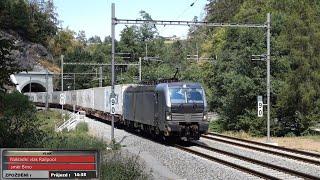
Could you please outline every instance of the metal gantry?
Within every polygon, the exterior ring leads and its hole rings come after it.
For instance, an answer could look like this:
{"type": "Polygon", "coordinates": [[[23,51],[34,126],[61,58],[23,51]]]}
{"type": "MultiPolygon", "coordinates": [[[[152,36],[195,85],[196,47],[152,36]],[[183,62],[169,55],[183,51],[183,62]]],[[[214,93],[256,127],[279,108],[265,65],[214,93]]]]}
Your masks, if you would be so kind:
{"type": "Polygon", "coordinates": [[[271,48],[270,50],[271,38],[271,16],[269,12],[267,15],[267,142],[271,143],[270,136],[270,87],[271,89],[270,82],[270,61],[271,59],[270,54],[271,48]]]}
{"type": "MultiPolygon", "coordinates": [[[[63,82],[64,78],[63,77],[63,71],[64,59],[64,55],[61,55],[61,90],[63,97],[64,95],[63,82]]],[[[62,102],[61,107],[61,116],[64,121],[65,121],[64,116],[64,111],[63,113],[64,106],[62,102]]]]}
{"type": "MultiPolygon", "coordinates": [[[[108,63],[88,63],[72,62],[66,62],[63,64],[68,65],[78,65],[93,66],[112,66],[112,64],[108,63]]],[[[117,63],[119,64],[114,64],[114,66],[139,66],[139,63],[117,63]]]]}
{"type": "Polygon", "coordinates": [[[128,25],[133,24],[131,25],[147,24],[158,25],[162,25],[166,26],[167,25],[171,25],[194,26],[198,26],[217,27],[236,27],[255,28],[267,28],[267,25],[265,24],[248,24],[228,23],[215,23],[203,21],[181,21],[161,20],[145,20],[135,19],[137,20],[129,19],[118,19],[114,17],[113,19],[114,25],[120,24],[124,24],[128,25]]]}
{"type": "Polygon", "coordinates": [[[212,61],[214,63],[215,60],[217,60],[217,58],[213,58],[203,57],[197,57],[200,55],[196,54],[198,55],[187,55],[187,60],[194,60],[198,63],[200,61],[212,61]]]}
{"type": "MultiPolygon", "coordinates": [[[[265,24],[250,24],[228,23],[215,23],[203,21],[183,21],[161,20],[151,20],[129,19],[119,19],[115,17],[115,5],[113,2],[111,5],[111,26],[112,48],[112,90],[111,94],[114,94],[114,62],[115,46],[114,42],[115,38],[115,26],[118,24],[133,25],[146,24],[150,24],[155,26],[158,25],[164,25],[162,26],[171,25],[195,26],[218,27],[241,28],[261,28],[267,30],[267,108],[267,136],[267,142],[270,142],[270,58],[270,44],[271,32],[270,34],[271,24],[270,13],[267,14],[267,20],[265,24]]],[[[114,115],[112,115],[112,124],[111,139],[114,140],[114,115]]]]}
{"type": "Polygon", "coordinates": [[[46,69],[46,74],[45,78],[46,82],[46,90],[45,103],[45,107],[47,111],[49,107],[48,102],[48,95],[49,97],[48,92],[48,85],[49,87],[48,80],[48,69],[46,69]]]}
{"type": "MultiPolygon", "coordinates": [[[[112,53],[111,51],[112,59],[112,65],[111,70],[112,68],[112,72],[111,85],[112,83],[111,92],[111,97],[109,98],[113,98],[115,97],[114,88],[115,83],[114,82],[114,71],[115,61],[114,63],[115,57],[115,26],[114,22],[115,16],[115,5],[116,4],[112,3],[111,8],[111,25],[112,43],[112,53]]],[[[112,127],[111,132],[111,141],[114,142],[114,114],[112,114],[112,119],[111,123],[112,127]]]]}
{"type": "MultiPolygon", "coordinates": [[[[103,79],[103,73],[102,66],[112,66],[112,64],[108,63],[91,63],[73,62],[63,62],[64,65],[81,66],[98,66],[99,68],[99,87],[102,87],[103,79]]],[[[141,62],[139,59],[139,63],[124,63],[114,64],[114,66],[139,66],[139,79],[141,79],[141,62]]],[[[94,74],[98,74],[96,73],[71,73],[71,72],[68,74],[74,74],[72,75],[81,74],[89,74],[87,75],[94,74]]],[[[125,53],[121,53],[122,54],[127,54],[125,53]]],[[[121,54],[119,53],[117,53],[117,54],[121,54]]],[[[65,72],[64,74],[66,74],[65,72]]]]}

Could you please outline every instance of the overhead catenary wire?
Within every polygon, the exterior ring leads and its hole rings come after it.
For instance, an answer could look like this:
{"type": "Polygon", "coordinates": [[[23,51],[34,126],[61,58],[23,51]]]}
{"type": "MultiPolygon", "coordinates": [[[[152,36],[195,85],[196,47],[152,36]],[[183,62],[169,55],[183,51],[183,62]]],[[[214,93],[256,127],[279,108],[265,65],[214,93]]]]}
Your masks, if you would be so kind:
{"type": "MultiPolygon", "coordinates": [[[[183,10],[181,14],[176,17],[175,20],[177,20],[183,15],[192,7],[194,6],[194,4],[199,0],[196,0],[194,1],[187,7],[183,10]]],[[[160,29],[159,30],[159,31],[163,30],[166,26],[165,25],[159,28],[162,28],[160,29]]]]}
{"type": "Polygon", "coordinates": [[[184,12],[185,14],[190,8],[194,6],[194,4],[199,0],[196,0],[192,2],[189,6],[184,9],[182,13],[178,16],[176,16],[178,17],[174,19],[179,19],[183,14],[184,16],[184,12]]]}

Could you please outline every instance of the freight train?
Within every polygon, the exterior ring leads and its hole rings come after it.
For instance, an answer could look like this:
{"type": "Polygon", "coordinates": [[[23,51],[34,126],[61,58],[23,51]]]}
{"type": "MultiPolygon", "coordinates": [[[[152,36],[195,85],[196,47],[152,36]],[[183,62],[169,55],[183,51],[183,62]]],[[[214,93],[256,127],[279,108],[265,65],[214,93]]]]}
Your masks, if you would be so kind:
{"type": "MultiPolygon", "coordinates": [[[[166,138],[180,138],[184,140],[195,140],[199,139],[200,135],[208,131],[208,127],[207,104],[203,87],[198,83],[170,82],[171,83],[161,83],[153,85],[130,84],[114,85],[116,103],[115,104],[115,123],[129,128],[133,128],[137,130],[146,132],[166,138]]],[[[111,111],[110,102],[111,86],[106,87],[102,87],[87,89],[59,92],[53,92],[48,94],[48,102],[51,107],[58,107],[61,94],[65,93],[65,103],[64,108],[71,110],[83,110],[88,114],[106,120],[111,120],[110,109],[111,111]]],[[[45,106],[47,92],[39,92],[37,93],[25,93],[29,98],[33,102],[40,106],[45,106]]]]}

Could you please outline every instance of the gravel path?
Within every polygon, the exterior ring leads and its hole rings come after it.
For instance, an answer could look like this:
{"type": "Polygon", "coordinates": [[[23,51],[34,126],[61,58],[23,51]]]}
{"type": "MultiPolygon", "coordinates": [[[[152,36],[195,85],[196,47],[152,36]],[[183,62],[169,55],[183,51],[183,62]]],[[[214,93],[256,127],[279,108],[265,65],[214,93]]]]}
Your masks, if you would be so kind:
{"type": "MultiPolygon", "coordinates": [[[[259,179],[256,177],[231,168],[227,166],[198,157],[170,146],[168,146],[149,140],[119,129],[115,129],[115,137],[116,141],[122,143],[120,144],[126,147],[121,148],[128,151],[131,153],[138,155],[144,162],[147,167],[145,169],[151,169],[153,179],[188,179],[192,180],[201,179],[259,179]]],[[[99,138],[102,138],[107,141],[110,141],[111,127],[107,124],[87,118],[86,118],[89,128],[89,133],[99,138]]]]}

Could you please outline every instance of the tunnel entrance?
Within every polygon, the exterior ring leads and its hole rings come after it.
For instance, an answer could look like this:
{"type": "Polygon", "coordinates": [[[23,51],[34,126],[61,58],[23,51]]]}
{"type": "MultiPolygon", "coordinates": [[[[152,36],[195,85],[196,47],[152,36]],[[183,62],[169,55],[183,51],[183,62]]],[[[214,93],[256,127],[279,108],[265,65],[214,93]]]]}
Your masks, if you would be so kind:
{"type": "MultiPolygon", "coordinates": [[[[46,92],[46,88],[40,84],[38,83],[31,83],[31,92],[46,92]]],[[[30,92],[30,84],[28,84],[24,86],[21,92],[23,93],[30,92]]]]}

